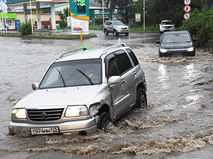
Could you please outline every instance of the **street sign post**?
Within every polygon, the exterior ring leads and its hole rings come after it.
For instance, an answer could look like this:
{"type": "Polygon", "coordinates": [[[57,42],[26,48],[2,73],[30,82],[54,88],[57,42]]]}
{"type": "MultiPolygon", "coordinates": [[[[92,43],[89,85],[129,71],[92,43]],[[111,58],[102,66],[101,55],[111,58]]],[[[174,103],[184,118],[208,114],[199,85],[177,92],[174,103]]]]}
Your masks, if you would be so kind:
{"type": "Polygon", "coordinates": [[[185,6],[184,9],[184,11],[188,13],[189,12],[191,11],[191,7],[189,6],[185,6]]]}
{"type": "Polygon", "coordinates": [[[185,20],[188,20],[190,18],[190,14],[189,13],[185,13],[183,17],[184,17],[185,20]]]}
{"type": "Polygon", "coordinates": [[[184,4],[186,5],[190,5],[191,1],[192,0],[184,0],[184,4]]]}
{"type": "Polygon", "coordinates": [[[191,11],[191,7],[189,5],[191,4],[191,0],[184,0],[185,7],[184,8],[185,13],[186,12],[183,16],[185,20],[187,20],[191,17],[190,16],[189,12],[191,11]]]}

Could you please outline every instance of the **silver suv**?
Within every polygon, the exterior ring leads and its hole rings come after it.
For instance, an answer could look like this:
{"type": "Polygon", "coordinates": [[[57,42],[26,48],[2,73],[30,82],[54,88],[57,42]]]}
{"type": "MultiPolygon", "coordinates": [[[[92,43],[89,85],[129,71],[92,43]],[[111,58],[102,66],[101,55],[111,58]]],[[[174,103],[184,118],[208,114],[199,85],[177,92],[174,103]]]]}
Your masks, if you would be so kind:
{"type": "Polygon", "coordinates": [[[173,31],[175,28],[175,24],[170,20],[162,20],[161,24],[159,24],[160,28],[160,33],[164,33],[166,31],[173,31]]]}
{"type": "Polygon", "coordinates": [[[107,124],[115,121],[134,106],[141,108],[147,108],[147,103],[146,90],[147,90],[144,73],[135,55],[131,49],[124,44],[117,44],[105,49],[91,50],[84,48],[69,52],[62,55],[52,63],[40,83],[41,84],[32,84],[32,87],[35,91],[24,98],[17,103],[12,110],[11,121],[9,125],[9,134],[37,135],[42,134],[54,134],[73,133],[83,135],[94,133],[98,129],[103,131],[107,131],[107,124]]]}
{"type": "Polygon", "coordinates": [[[104,33],[106,35],[108,35],[108,33],[113,33],[115,35],[121,34],[125,34],[127,37],[129,33],[129,27],[122,23],[121,21],[117,20],[107,20],[104,25],[104,29],[103,27],[104,33]]]}

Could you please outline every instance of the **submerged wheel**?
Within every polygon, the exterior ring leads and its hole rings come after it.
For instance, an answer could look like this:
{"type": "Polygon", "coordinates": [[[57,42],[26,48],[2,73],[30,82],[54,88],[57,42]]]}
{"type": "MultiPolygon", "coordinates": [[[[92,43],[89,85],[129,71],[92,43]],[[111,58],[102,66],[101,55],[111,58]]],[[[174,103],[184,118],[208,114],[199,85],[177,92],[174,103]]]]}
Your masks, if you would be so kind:
{"type": "Polygon", "coordinates": [[[147,109],[147,98],[146,93],[143,88],[139,87],[137,91],[136,103],[136,107],[145,109],[146,107],[147,109]]]}
{"type": "Polygon", "coordinates": [[[105,132],[107,132],[107,126],[111,121],[110,115],[107,113],[105,112],[101,114],[99,118],[99,121],[97,126],[99,130],[101,130],[105,132]]]}
{"type": "Polygon", "coordinates": [[[117,36],[118,34],[116,30],[113,30],[113,35],[117,36]]]}
{"type": "Polygon", "coordinates": [[[108,33],[107,29],[104,29],[104,34],[107,35],[108,35],[108,33]]]}

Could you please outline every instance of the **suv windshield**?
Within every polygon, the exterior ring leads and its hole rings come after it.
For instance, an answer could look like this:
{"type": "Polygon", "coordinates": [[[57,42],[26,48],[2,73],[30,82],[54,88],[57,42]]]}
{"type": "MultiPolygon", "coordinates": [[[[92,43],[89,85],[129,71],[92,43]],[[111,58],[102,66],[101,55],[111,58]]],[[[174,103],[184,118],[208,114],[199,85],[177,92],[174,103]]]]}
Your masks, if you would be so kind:
{"type": "Polygon", "coordinates": [[[101,82],[101,59],[91,59],[87,60],[81,60],[69,61],[59,62],[53,63],[47,72],[42,81],[40,85],[40,89],[45,88],[66,87],[75,86],[87,85],[100,84],[101,82]]]}
{"type": "Polygon", "coordinates": [[[116,26],[123,25],[124,25],[122,22],[118,21],[112,23],[116,26]]]}
{"type": "Polygon", "coordinates": [[[190,35],[185,33],[183,34],[170,34],[164,35],[163,40],[162,38],[162,43],[174,43],[179,42],[177,43],[182,42],[190,42],[191,41],[189,36],[190,35]]]}
{"type": "Polygon", "coordinates": [[[165,21],[167,22],[162,22],[162,25],[173,25],[173,23],[169,21],[165,21]]]}

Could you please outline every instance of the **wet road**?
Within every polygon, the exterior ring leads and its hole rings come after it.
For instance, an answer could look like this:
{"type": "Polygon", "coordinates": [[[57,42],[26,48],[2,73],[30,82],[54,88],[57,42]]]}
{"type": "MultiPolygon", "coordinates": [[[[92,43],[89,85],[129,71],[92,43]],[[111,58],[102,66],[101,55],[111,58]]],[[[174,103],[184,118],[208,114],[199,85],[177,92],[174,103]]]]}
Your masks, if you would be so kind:
{"type": "Polygon", "coordinates": [[[159,33],[130,33],[128,37],[121,35],[116,37],[111,34],[106,36],[100,31],[91,31],[97,34],[97,37],[85,40],[57,40],[35,39],[27,39],[11,37],[0,37],[0,54],[1,58],[0,67],[0,122],[1,126],[0,141],[0,158],[14,158],[25,159],[48,158],[133,158],[137,159],[142,158],[167,158],[171,159],[182,158],[203,158],[208,159],[212,158],[213,142],[213,58],[209,53],[198,49],[196,57],[182,57],[158,58],[158,45],[154,43],[159,37],[159,33]],[[109,134],[100,132],[87,136],[64,135],[40,136],[29,137],[19,136],[9,136],[7,127],[10,121],[10,115],[12,108],[16,102],[32,91],[31,84],[35,82],[39,82],[50,63],[63,53],[80,46],[85,46],[93,48],[106,47],[120,42],[125,43],[131,47],[136,54],[145,73],[148,89],[147,95],[148,99],[148,108],[144,110],[142,109],[133,109],[112,125],[109,134]]]}

